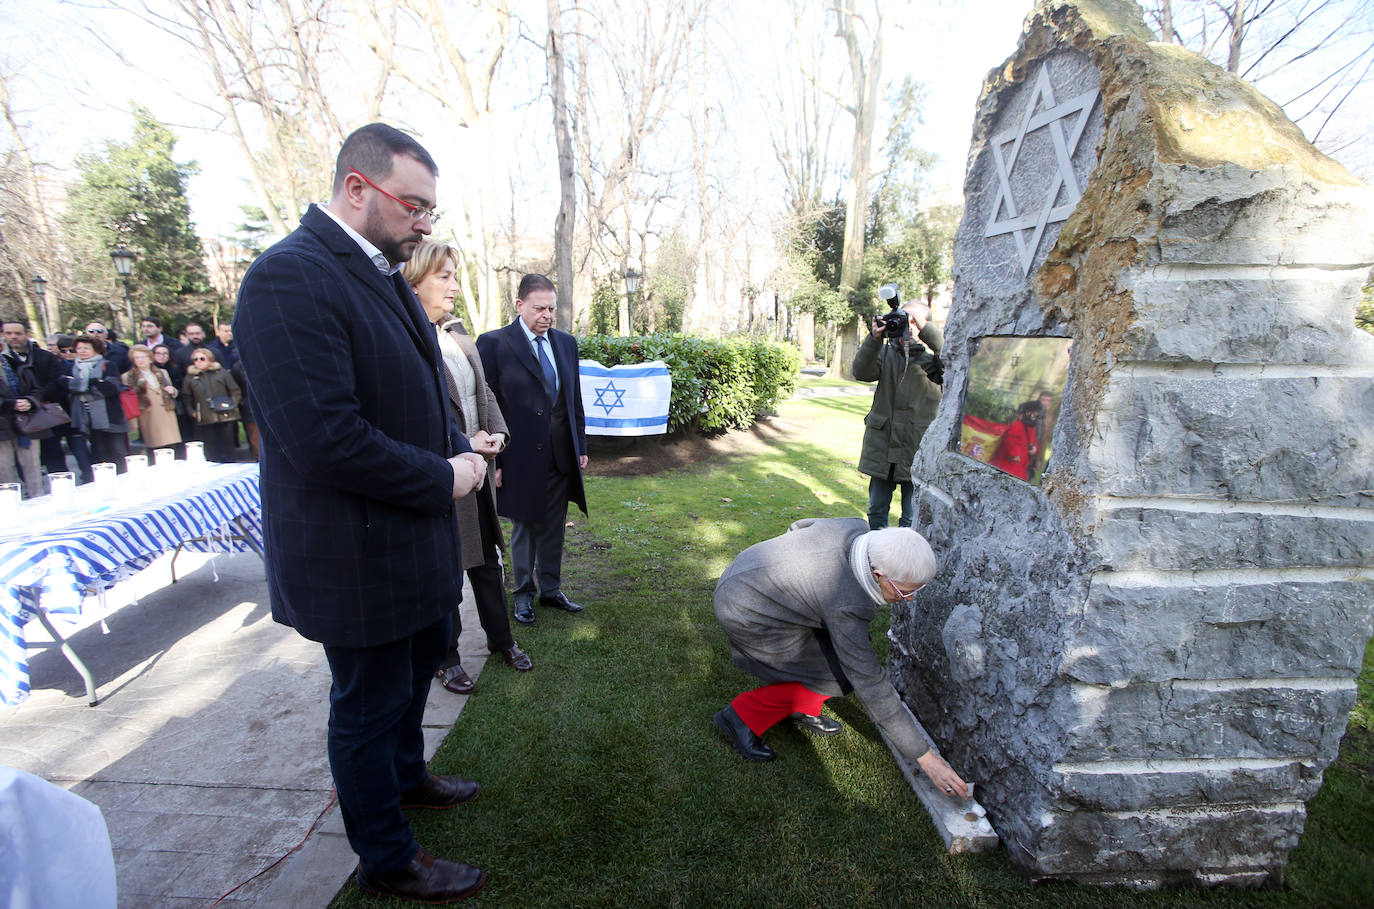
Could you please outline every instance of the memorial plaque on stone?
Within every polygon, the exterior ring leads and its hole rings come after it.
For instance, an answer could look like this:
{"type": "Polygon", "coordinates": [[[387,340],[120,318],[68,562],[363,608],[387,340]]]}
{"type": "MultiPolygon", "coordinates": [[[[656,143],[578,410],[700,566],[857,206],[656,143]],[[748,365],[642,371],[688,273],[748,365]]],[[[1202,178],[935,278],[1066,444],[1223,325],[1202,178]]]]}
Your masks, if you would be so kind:
{"type": "Polygon", "coordinates": [[[946,325],[944,401],[912,464],[920,502],[917,524],[940,558],[940,571],[912,605],[894,606],[890,669],[909,703],[955,768],[978,783],[979,799],[1013,861],[1033,877],[1148,886],[1182,883],[1250,885],[1279,879],[1304,826],[1305,807],[1339,748],[1374,615],[1374,457],[1374,338],[1354,328],[1354,308],[1374,255],[1374,193],[1310,145],[1279,108],[1246,83],[1178,46],[1155,43],[1135,4],[1123,0],[1060,1],[1035,7],[1014,54],[988,75],[974,124],[964,217],[956,237],[954,300],[946,325]],[[1048,390],[1056,413],[1040,444],[1050,452],[1038,485],[990,464],[960,443],[989,386],[984,354],[1041,342],[1065,349],[1063,378],[1048,390]]]}

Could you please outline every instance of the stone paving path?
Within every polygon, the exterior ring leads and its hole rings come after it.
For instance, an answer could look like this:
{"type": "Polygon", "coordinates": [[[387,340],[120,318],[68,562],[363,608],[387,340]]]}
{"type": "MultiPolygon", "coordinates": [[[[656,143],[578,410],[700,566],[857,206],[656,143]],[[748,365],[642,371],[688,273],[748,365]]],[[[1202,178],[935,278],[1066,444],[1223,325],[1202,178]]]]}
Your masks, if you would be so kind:
{"type": "MultiPolygon", "coordinates": [[[[311,907],[328,905],[357,864],[343,836],[324,749],[330,678],[321,648],[271,620],[262,563],[252,554],[210,557],[185,553],[176,560],[180,582],[171,585],[167,555],[109,593],[108,635],[102,634],[98,621],[68,637],[95,677],[102,703],[88,708],[81,680],[35,622],[28,625],[32,696],[20,706],[0,708],[0,763],[34,773],[94,802],[104,813],[114,850],[121,908],[203,907],[271,865],[308,836],[303,849],[224,899],[225,907],[311,907]]],[[[426,714],[427,754],[433,754],[467,701],[435,685],[426,714]]],[[[464,665],[475,678],[485,658],[485,640],[474,612],[464,619],[464,665]]]]}

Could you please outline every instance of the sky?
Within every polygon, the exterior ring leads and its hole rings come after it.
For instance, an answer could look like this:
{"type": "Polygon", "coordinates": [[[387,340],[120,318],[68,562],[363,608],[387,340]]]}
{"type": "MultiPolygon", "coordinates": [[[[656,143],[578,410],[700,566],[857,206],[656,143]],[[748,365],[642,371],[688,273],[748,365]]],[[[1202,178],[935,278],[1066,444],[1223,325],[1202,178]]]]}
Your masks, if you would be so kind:
{"type": "MultiPolygon", "coordinates": [[[[0,66],[13,75],[12,101],[41,161],[65,167],[79,151],[99,151],[106,139],[126,140],[131,131],[130,102],[143,104],[178,133],[178,159],[195,161],[201,170],[188,186],[193,216],[201,236],[226,236],[242,220],[238,205],[257,201],[249,185],[247,170],[232,139],[217,130],[217,113],[186,99],[213,94],[195,81],[202,77],[183,48],[139,21],[130,11],[167,0],[0,0],[0,66]]],[[[924,116],[915,131],[916,144],[936,154],[938,164],[926,177],[935,202],[959,200],[974,113],[983,78],[1014,51],[1024,19],[1033,6],[1032,0],[911,0],[887,5],[884,70],[895,84],[907,73],[925,86],[924,116]]],[[[542,133],[525,127],[520,141],[549,146],[511,179],[530,184],[536,206],[556,207],[556,174],[551,176],[552,144],[541,122],[542,133]]],[[[737,180],[740,193],[776,193],[776,188],[757,177],[772,175],[766,131],[747,122],[730,140],[755,146],[739,155],[752,172],[737,180]]],[[[430,145],[441,167],[441,208],[444,175],[470,174],[460,138],[430,145]]],[[[783,11],[780,0],[738,6],[739,0],[713,0],[733,24],[783,11]]],[[[516,134],[532,109],[546,121],[547,99],[533,99],[509,116],[514,123],[501,129],[516,134]]],[[[1369,156],[1369,115],[1360,110],[1351,157],[1369,156]]],[[[534,0],[511,0],[528,15],[532,30],[543,28],[543,4],[534,0]]],[[[734,36],[743,55],[768,51],[745,34],[734,36]]],[[[1340,0],[1336,7],[1370,9],[1369,0],[1340,0]]],[[[1372,171],[1374,165],[1342,156],[1357,173],[1372,171]]],[[[538,84],[542,73],[511,73],[512,79],[538,84]]],[[[553,214],[539,210],[529,223],[550,223],[553,214]]],[[[1320,68],[1329,57],[1307,60],[1320,68]]],[[[881,148],[881,135],[875,137],[875,152],[881,148]]]]}
{"type": "MultiPolygon", "coordinates": [[[[181,94],[193,94],[182,49],[169,40],[150,36],[150,29],[126,13],[112,12],[99,0],[81,4],[51,0],[4,0],[0,21],[0,64],[16,75],[13,100],[42,160],[64,166],[80,151],[99,151],[105,139],[125,140],[131,132],[130,101],[141,103],[177,131],[177,159],[195,161],[201,170],[188,186],[193,218],[202,236],[226,235],[241,221],[238,204],[253,200],[245,169],[232,139],[207,127],[215,126],[212,113],[188,103],[167,86],[179,85],[181,94]],[[122,63],[112,49],[118,49],[136,63],[122,63]]],[[[960,188],[975,107],[984,76],[1014,50],[1024,16],[1033,5],[1027,0],[941,0],[910,5],[896,15],[909,23],[886,31],[885,70],[897,80],[909,71],[928,88],[924,120],[917,132],[918,143],[938,156],[939,163],[928,179],[938,195],[948,198],[960,188]]],[[[461,167],[447,167],[440,151],[441,174],[463,172],[461,167]]]]}

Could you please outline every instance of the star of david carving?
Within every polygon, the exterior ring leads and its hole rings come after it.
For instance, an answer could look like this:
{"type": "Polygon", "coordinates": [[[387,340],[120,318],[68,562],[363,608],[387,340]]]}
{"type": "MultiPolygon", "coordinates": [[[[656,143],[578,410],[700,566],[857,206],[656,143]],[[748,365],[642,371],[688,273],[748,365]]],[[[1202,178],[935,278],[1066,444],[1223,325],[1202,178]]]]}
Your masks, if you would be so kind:
{"type": "Polygon", "coordinates": [[[602,407],[607,417],[615,408],[624,408],[623,398],[627,390],[622,390],[615,387],[613,381],[609,381],[605,387],[595,389],[596,396],[593,406],[602,407]],[[607,393],[616,395],[614,401],[607,403],[606,398],[607,393]]]}
{"type": "MultiPolygon", "coordinates": [[[[1099,94],[1098,87],[1063,102],[1057,102],[1046,67],[1042,65],[1037,75],[1030,100],[1018,126],[991,138],[990,147],[997,174],[998,188],[989,215],[984,238],[1011,234],[1016,244],[1024,275],[1028,275],[1036,252],[1047,225],[1065,220],[1077,204],[1081,195],[1072,161],[1099,94]],[[1022,214],[1012,186],[1017,161],[1027,135],[1041,129],[1047,130],[1052,143],[1057,171],[1038,210],[1022,214]],[[1071,120],[1067,136],[1064,131],[1065,120],[1071,120]]],[[[1037,200],[1028,199],[1027,208],[1037,200]]]]}

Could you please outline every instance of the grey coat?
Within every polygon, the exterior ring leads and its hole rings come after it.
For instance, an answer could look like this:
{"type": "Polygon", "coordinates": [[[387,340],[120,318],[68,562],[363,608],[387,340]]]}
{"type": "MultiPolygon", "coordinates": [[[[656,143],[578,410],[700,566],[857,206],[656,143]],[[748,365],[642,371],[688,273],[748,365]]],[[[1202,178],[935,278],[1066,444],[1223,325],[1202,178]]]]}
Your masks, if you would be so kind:
{"type": "Polygon", "coordinates": [[[910,711],[898,696],[870,643],[869,627],[878,609],[850,570],[848,552],[855,538],[870,529],[862,518],[799,520],[782,536],[752,545],[737,557],[721,577],[714,596],[714,613],[728,637],[734,663],[767,683],[795,681],[818,693],[837,697],[851,688],[876,726],[902,755],[915,760],[931,747],[910,711]]]}
{"type": "MultiPolygon", "coordinates": [[[[457,341],[474,373],[477,416],[477,426],[468,427],[453,385],[449,384],[449,410],[462,433],[469,436],[480,429],[492,434],[505,434],[509,442],[510,432],[493,393],[487,383],[481,359],[474,342],[459,320],[453,319],[442,326],[457,341]]],[[[487,460],[487,477],[482,489],[455,501],[454,506],[459,525],[462,554],[462,568],[465,570],[486,564],[486,551],[483,529],[480,525],[477,496],[486,496],[491,506],[491,514],[496,515],[495,460],[487,460]]],[[[494,533],[496,548],[504,550],[505,544],[498,521],[493,520],[489,533],[494,533]]]]}

